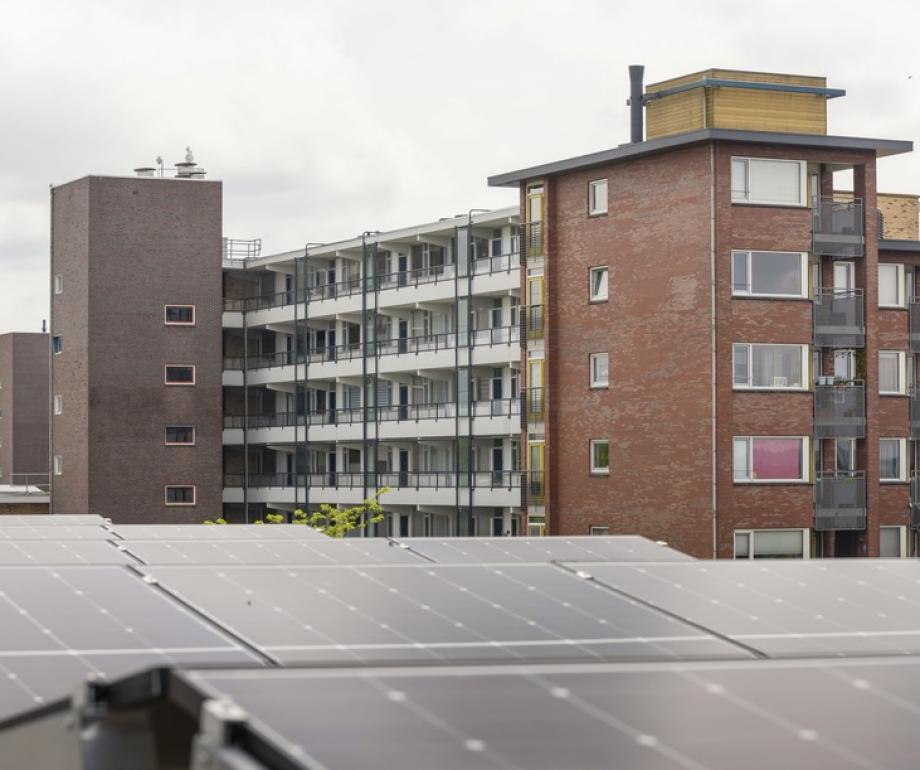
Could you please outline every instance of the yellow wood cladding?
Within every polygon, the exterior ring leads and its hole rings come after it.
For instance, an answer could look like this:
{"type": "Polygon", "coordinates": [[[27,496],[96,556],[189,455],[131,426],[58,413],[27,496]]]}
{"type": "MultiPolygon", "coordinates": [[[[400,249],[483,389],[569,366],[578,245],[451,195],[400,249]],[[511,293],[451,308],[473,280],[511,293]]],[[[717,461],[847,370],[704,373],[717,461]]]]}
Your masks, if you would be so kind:
{"type": "Polygon", "coordinates": [[[886,239],[901,240],[920,240],[920,199],[917,195],[907,194],[892,194],[879,192],[877,196],[877,206],[882,215],[883,229],[882,237],[886,239]]]}
{"type": "MultiPolygon", "coordinates": [[[[724,87],[707,87],[682,92],[650,101],[646,106],[647,140],[708,127],[818,134],[827,134],[826,97],[816,95],[724,87]]],[[[647,94],[701,80],[706,78],[826,87],[826,78],[818,77],[712,69],[649,85],[646,89],[647,94]]]]}

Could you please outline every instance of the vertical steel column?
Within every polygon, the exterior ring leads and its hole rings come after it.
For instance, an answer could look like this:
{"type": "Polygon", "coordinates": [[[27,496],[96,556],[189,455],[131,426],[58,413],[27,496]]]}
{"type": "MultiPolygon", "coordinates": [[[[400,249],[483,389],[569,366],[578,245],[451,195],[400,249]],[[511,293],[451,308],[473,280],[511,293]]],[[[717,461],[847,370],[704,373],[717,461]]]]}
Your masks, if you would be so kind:
{"type": "Polygon", "coordinates": [[[247,301],[244,297],[241,306],[243,337],[243,360],[242,367],[243,389],[243,449],[244,453],[243,462],[243,492],[244,522],[249,524],[249,498],[248,494],[249,480],[249,456],[248,433],[249,408],[248,377],[248,335],[247,312],[247,301]]]}

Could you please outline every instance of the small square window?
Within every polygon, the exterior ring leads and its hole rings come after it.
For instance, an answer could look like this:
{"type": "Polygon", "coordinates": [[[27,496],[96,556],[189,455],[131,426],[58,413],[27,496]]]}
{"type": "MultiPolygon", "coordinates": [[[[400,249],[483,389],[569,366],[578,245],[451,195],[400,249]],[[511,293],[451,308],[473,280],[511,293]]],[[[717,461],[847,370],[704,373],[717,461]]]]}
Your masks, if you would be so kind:
{"type": "Polygon", "coordinates": [[[608,300],[608,267],[594,267],[589,269],[589,301],[594,302],[603,302],[608,300]]]}
{"type": "Polygon", "coordinates": [[[604,179],[589,182],[588,189],[588,214],[592,216],[608,213],[608,204],[607,200],[608,194],[608,181],[604,179]]]}
{"type": "Polygon", "coordinates": [[[56,335],[52,337],[52,353],[56,355],[62,353],[63,347],[63,341],[61,335],[56,335]]]}
{"type": "Polygon", "coordinates": [[[907,457],[906,446],[907,440],[902,438],[881,438],[879,442],[879,479],[883,482],[907,482],[907,457]]]}
{"type": "Polygon", "coordinates": [[[56,274],[54,277],[54,294],[58,295],[63,293],[63,274],[56,274]]]}
{"type": "Polygon", "coordinates": [[[906,374],[905,353],[901,351],[879,351],[878,355],[879,369],[879,393],[883,395],[906,395],[906,374]]]}
{"type": "Polygon", "coordinates": [[[63,458],[59,455],[55,455],[53,458],[53,471],[54,475],[62,475],[63,471],[63,458]]]}
{"type": "Polygon", "coordinates": [[[195,486],[165,486],[165,504],[168,506],[194,506],[196,503],[196,490],[195,486]]]}
{"type": "Polygon", "coordinates": [[[608,475],[610,470],[609,451],[609,440],[590,440],[590,450],[591,462],[590,471],[592,474],[603,475],[608,475]]]}
{"type": "Polygon", "coordinates": [[[196,379],[195,366],[191,365],[166,365],[165,370],[165,383],[168,385],[195,385],[196,379]]]}
{"type": "Polygon", "coordinates": [[[166,305],[164,312],[164,321],[166,325],[195,325],[195,305],[166,305]]]}
{"type": "Polygon", "coordinates": [[[196,432],[194,426],[166,426],[165,431],[165,444],[176,446],[193,446],[196,442],[196,432]]]}
{"type": "Polygon", "coordinates": [[[56,416],[62,414],[63,410],[63,399],[62,395],[55,395],[53,401],[53,412],[56,416]]]}
{"type": "Polygon", "coordinates": [[[589,355],[590,375],[590,387],[595,388],[604,388],[608,387],[609,381],[609,353],[594,353],[589,355]]]}

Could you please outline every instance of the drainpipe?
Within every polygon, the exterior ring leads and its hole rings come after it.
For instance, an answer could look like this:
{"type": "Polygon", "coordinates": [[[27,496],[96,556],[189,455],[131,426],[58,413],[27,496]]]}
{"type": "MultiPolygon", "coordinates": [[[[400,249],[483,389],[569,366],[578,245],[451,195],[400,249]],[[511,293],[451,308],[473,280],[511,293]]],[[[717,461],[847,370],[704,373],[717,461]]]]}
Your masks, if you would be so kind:
{"type": "Polygon", "coordinates": [[[715,163],[714,144],[710,143],[710,258],[711,323],[710,337],[711,373],[711,461],[712,469],[711,482],[712,552],[713,559],[717,559],[718,528],[717,479],[717,363],[716,348],[717,335],[716,316],[716,225],[715,188],[715,163]]]}

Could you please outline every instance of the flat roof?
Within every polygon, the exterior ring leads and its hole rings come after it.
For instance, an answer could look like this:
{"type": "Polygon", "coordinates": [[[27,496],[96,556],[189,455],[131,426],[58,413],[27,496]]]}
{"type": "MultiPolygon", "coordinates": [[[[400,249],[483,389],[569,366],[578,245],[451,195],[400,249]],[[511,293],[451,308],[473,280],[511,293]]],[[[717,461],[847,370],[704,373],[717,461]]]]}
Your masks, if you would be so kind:
{"type": "Polygon", "coordinates": [[[913,148],[913,141],[870,138],[713,128],[706,128],[637,143],[627,143],[611,149],[495,175],[488,178],[488,186],[515,186],[521,182],[538,177],[567,172],[711,141],[731,141],[791,146],[802,146],[843,150],[874,150],[879,157],[911,152],[913,148]]]}
{"type": "Polygon", "coordinates": [[[915,252],[920,252],[920,241],[916,240],[896,239],[879,239],[879,251],[915,252]]]}

